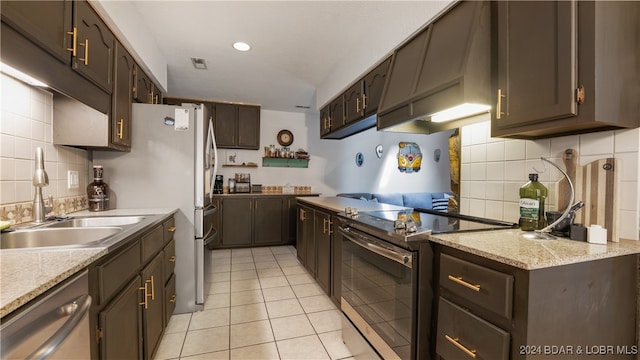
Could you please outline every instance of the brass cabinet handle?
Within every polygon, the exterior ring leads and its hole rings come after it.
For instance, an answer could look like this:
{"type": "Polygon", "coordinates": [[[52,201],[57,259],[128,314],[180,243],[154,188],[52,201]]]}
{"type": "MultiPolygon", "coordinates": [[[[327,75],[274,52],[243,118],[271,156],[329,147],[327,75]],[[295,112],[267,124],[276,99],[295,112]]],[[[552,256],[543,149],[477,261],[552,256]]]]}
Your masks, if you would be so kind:
{"type": "Polygon", "coordinates": [[[171,263],[175,263],[176,261],[176,256],[171,256],[168,261],[171,263]]]}
{"type": "Polygon", "coordinates": [[[472,358],[476,359],[476,350],[470,350],[460,343],[458,338],[453,338],[448,335],[444,335],[446,339],[453,344],[472,358]]]}
{"type": "Polygon", "coordinates": [[[123,139],[123,128],[124,122],[122,118],[121,119],[117,121],[118,130],[117,131],[117,136],[119,139],[123,139]]]}
{"type": "Polygon", "coordinates": [[[138,304],[140,305],[144,305],[144,309],[147,309],[148,307],[148,287],[148,283],[146,280],[143,287],[139,287],[139,290],[143,290],[143,301],[138,304]]]}
{"type": "Polygon", "coordinates": [[[154,102],[152,103],[156,104],[159,104],[159,96],[157,95],[154,96],[154,102]]]}
{"type": "Polygon", "coordinates": [[[170,299],[169,302],[170,303],[175,303],[176,301],[176,294],[173,294],[170,299]]]}
{"type": "Polygon", "coordinates": [[[323,221],[323,234],[328,234],[330,235],[332,233],[331,228],[332,223],[331,223],[330,219],[324,218],[323,221]]]}
{"type": "Polygon", "coordinates": [[[88,61],[89,49],[89,39],[86,39],[83,45],[83,43],[78,44],[79,46],[83,46],[85,47],[84,52],[84,58],[79,58],[79,60],[83,61],[84,65],[88,65],[89,59],[88,61]]]}
{"type": "Polygon", "coordinates": [[[306,215],[306,211],[304,209],[300,209],[300,219],[301,221],[305,221],[307,219],[305,215],[306,215]]]}
{"type": "Polygon", "coordinates": [[[500,89],[498,89],[497,99],[496,114],[496,119],[499,120],[501,119],[501,115],[504,115],[504,112],[502,112],[501,107],[502,99],[506,96],[502,94],[502,90],[500,89]]]}
{"type": "Polygon", "coordinates": [[[167,231],[170,232],[174,232],[176,231],[176,227],[174,226],[172,226],[168,228],[167,231]]]}
{"type": "Polygon", "coordinates": [[[153,275],[150,276],[150,280],[146,280],[151,283],[151,300],[155,300],[155,284],[154,277],[153,275]]]}
{"type": "Polygon", "coordinates": [[[71,48],[67,48],[66,50],[71,52],[73,57],[75,57],[77,54],[77,29],[75,26],[72,31],[69,31],[65,33],[68,35],[72,35],[72,46],[71,48]]]}
{"type": "Polygon", "coordinates": [[[367,98],[366,94],[362,94],[362,108],[363,112],[367,107],[367,103],[366,102],[367,98]]]}
{"type": "Polygon", "coordinates": [[[356,112],[359,113],[361,111],[360,106],[360,98],[356,98],[356,112]]]}
{"type": "Polygon", "coordinates": [[[481,287],[480,285],[475,285],[467,282],[462,279],[462,277],[455,277],[451,275],[448,275],[448,279],[452,281],[468,288],[477,292],[479,292],[481,287]]]}

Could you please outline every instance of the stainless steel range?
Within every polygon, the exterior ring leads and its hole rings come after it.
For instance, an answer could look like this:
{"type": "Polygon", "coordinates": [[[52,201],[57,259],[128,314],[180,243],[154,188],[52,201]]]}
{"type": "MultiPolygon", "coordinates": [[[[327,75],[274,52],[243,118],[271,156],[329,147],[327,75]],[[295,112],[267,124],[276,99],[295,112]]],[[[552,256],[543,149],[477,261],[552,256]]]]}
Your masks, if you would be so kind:
{"type": "MultiPolygon", "coordinates": [[[[428,239],[429,234],[509,228],[517,226],[512,223],[420,209],[421,210],[360,212],[339,213],[339,232],[342,248],[342,276],[341,309],[349,320],[368,341],[378,354],[385,359],[431,359],[433,355],[432,322],[433,295],[433,251],[428,239]]],[[[356,356],[358,350],[350,347],[350,336],[343,329],[343,340],[356,356]]]]}

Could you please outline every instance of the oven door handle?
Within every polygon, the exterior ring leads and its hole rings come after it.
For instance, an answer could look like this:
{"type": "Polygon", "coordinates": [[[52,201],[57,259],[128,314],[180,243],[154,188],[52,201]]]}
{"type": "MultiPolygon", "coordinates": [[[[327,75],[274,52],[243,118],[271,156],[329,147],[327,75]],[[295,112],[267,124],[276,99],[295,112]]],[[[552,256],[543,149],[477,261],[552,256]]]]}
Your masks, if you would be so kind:
{"type": "Polygon", "coordinates": [[[412,268],[412,253],[408,252],[400,252],[390,248],[388,248],[372,242],[365,236],[358,233],[352,230],[348,227],[339,227],[338,230],[345,238],[365,249],[373,252],[388,259],[401,264],[409,268],[412,268]]]}

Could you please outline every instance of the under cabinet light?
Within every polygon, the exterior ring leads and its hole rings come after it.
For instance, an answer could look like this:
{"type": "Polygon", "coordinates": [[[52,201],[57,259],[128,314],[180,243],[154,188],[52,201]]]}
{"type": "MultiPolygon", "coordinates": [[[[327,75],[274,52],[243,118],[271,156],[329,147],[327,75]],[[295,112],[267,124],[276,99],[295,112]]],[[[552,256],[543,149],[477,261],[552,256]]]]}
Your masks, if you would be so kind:
{"type": "Polygon", "coordinates": [[[4,63],[0,62],[0,72],[4,73],[9,76],[33,86],[44,87],[50,87],[42,81],[36,79],[31,76],[26,74],[21,71],[14,68],[4,63]]]}
{"type": "Polygon", "coordinates": [[[431,115],[431,122],[444,122],[480,114],[484,112],[488,112],[491,108],[490,106],[486,105],[465,103],[431,115]]]}

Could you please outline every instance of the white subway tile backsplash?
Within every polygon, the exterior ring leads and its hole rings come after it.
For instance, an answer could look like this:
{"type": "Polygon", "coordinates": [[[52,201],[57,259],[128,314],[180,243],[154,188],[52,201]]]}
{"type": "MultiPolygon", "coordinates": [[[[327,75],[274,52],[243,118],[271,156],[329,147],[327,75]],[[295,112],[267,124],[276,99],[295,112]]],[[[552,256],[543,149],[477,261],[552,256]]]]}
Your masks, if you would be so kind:
{"type": "Polygon", "coordinates": [[[469,185],[469,198],[483,199],[487,198],[486,195],[486,181],[472,181],[469,185]]]}
{"type": "MultiPolygon", "coordinates": [[[[550,141],[551,153],[550,157],[558,158],[562,158],[562,155],[566,149],[574,149],[577,153],[579,149],[579,136],[565,136],[561,137],[551,138],[550,141]]],[[[579,152],[577,156],[580,156],[579,152]]]]}
{"type": "Polygon", "coordinates": [[[504,183],[502,182],[487,181],[486,184],[486,199],[489,200],[503,201],[504,191],[504,183]]]}
{"type": "Polygon", "coordinates": [[[510,160],[524,160],[526,157],[526,148],[525,141],[519,140],[506,140],[505,143],[505,160],[509,161],[510,160]]]}
{"type": "Polygon", "coordinates": [[[32,177],[34,165],[32,161],[27,160],[23,159],[15,159],[15,176],[14,180],[21,181],[27,181],[32,180],[32,177]]]}
{"type": "Polygon", "coordinates": [[[486,166],[487,176],[486,175],[487,180],[495,181],[500,180],[504,180],[504,171],[505,163],[503,162],[487,162],[486,166]]]}
{"type": "Polygon", "coordinates": [[[1,164],[0,173],[0,181],[14,181],[15,179],[15,160],[11,158],[6,158],[2,157],[4,158],[0,158],[0,166],[1,164]]]}
{"type": "Polygon", "coordinates": [[[484,217],[492,219],[502,219],[504,216],[503,208],[502,203],[501,201],[493,201],[487,200],[485,206],[485,213],[484,217]]]}
{"type": "Polygon", "coordinates": [[[614,131],[614,150],[616,153],[623,152],[636,152],[640,151],[639,147],[640,145],[640,128],[634,128],[636,129],[620,130],[614,131]]]}
{"type": "Polygon", "coordinates": [[[620,186],[618,192],[619,209],[621,210],[638,211],[638,204],[639,188],[638,190],[639,183],[635,181],[623,181],[619,184],[620,186]]]}
{"type": "Polygon", "coordinates": [[[525,141],[525,150],[527,159],[540,159],[541,157],[548,158],[551,156],[550,149],[550,139],[538,139],[540,140],[525,141]]]}
{"type": "Polygon", "coordinates": [[[579,152],[580,156],[597,155],[601,155],[610,156],[614,151],[614,135],[612,131],[605,132],[599,132],[580,135],[580,148],[579,152]]]}
{"type": "Polygon", "coordinates": [[[585,165],[590,162],[613,156],[619,160],[619,189],[620,237],[630,239],[639,239],[640,205],[640,154],[640,129],[610,131],[530,141],[510,139],[493,139],[487,134],[485,164],[475,150],[480,149],[482,136],[476,133],[483,127],[470,127],[463,127],[462,136],[463,149],[461,163],[461,198],[460,209],[463,214],[492,217],[517,223],[519,219],[519,188],[527,182],[529,173],[539,172],[539,179],[548,189],[546,210],[557,210],[558,183],[563,177],[560,171],[539,159],[542,155],[565,170],[562,155],[566,149],[573,149],[578,152],[578,165],[585,165]]]}
{"type": "Polygon", "coordinates": [[[505,177],[504,177],[506,181],[520,181],[523,183],[527,181],[528,177],[528,171],[525,167],[525,161],[506,161],[505,164],[505,177]]]}
{"type": "Polygon", "coordinates": [[[0,156],[3,157],[10,158],[14,157],[15,153],[15,144],[14,137],[12,136],[7,135],[3,134],[0,134],[0,156]]]}
{"type": "Polygon", "coordinates": [[[497,141],[495,142],[491,142],[487,144],[486,153],[486,161],[505,161],[505,145],[504,141],[497,141]]]}
{"type": "MultiPolygon", "coordinates": [[[[49,177],[49,186],[42,188],[45,196],[52,194],[55,198],[69,194],[83,196],[89,174],[89,152],[85,150],[52,145],[52,130],[53,98],[52,94],[39,88],[31,87],[5,75],[0,74],[0,147],[0,189],[0,208],[11,208],[13,204],[32,201],[34,194],[32,179],[36,146],[44,149],[45,168],[49,177]],[[79,171],[81,187],[72,191],[67,190],[66,168],[72,168],[79,171]]],[[[85,209],[86,205],[74,206],[74,211],[85,209]]],[[[59,202],[73,201],[68,199],[59,202]]],[[[7,215],[0,209],[0,213],[7,215]]]]}
{"type": "Polygon", "coordinates": [[[638,152],[626,152],[624,153],[617,153],[613,156],[618,160],[618,175],[620,181],[631,181],[638,180],[640,169],[640,161],[638,152]]]}
{"type": "Polygon", "coordinates": [[[475,145],[469,146],[470,152],[470,162],[473,163],[477,163],[481,162],[483,163],[487,161],[486,154],[487,156],[487,148],[486,144],[477,144],[479,145],[475,145]]]}

